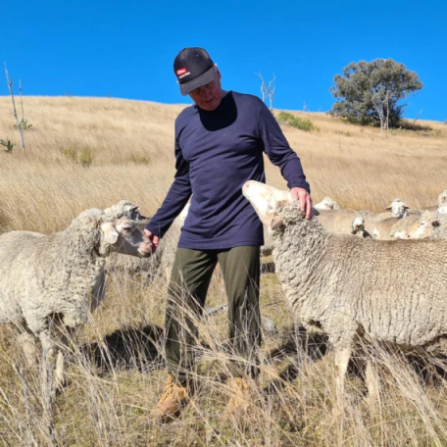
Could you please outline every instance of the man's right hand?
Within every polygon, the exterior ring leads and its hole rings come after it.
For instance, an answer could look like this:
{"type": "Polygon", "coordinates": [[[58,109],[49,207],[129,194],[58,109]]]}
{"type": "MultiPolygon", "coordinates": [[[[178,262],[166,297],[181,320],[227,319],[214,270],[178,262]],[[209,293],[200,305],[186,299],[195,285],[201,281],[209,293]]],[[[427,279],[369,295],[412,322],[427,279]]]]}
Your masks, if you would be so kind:
{"type": "Polygon", "coordinates": [[[159,243],[160,239],[159,237],[153,234],[153,233],[146,229],[143,230],[143,231],[145,235],[149,238],[152,244],[152,254],[155,254],[156,251],[159,243]]]}

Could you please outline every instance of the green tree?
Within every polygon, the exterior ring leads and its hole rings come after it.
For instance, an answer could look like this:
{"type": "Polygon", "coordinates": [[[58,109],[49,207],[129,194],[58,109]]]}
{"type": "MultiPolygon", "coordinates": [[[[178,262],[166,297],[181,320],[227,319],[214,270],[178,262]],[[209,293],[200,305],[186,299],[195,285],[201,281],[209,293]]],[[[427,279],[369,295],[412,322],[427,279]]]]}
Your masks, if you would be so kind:
{"type": "Polygon", "coordinates": [[[403,110],[406,104],[399,103],[416,91],[421,89],[423,85],[416,73],[407,69],[404,64],[398,63],[391,59],[376,59],[370,62],[362,61],[357,63],[353,62],[343,68],[343,74],[334,76],[335,85],[330,90],[333,96],[338,99],[329,113],[346,119],[352,122],[364,124],[375,124],[380,125],[381,129],[397,126],[403,114],[403,110]]]}

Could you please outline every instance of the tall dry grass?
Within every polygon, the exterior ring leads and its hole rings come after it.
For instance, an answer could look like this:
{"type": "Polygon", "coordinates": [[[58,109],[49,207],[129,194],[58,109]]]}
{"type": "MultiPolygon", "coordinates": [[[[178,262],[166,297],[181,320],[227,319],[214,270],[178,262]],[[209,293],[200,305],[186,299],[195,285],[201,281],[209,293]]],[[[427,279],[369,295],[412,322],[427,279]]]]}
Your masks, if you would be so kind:
{"type": "MultiPolygon", "coordinates": [[[[230,394],[226,379],[232,374],[229,364],[233,355],[226,350],[227,324],[226,314],[218,314],[200,321],[197,376],[199,390],[178,421],[166,426],[150,423],[147,416],[161,394],[165,379],[162,330],[164,319],[166,285],[160,278],[151,283],[117,272],[107,278],[107,296],[83,330],[76,346],[71,348],[68,370],[70,384],[57,398],[53,406],[54,434],[49,433],[38,371],[27,370],[10,329],[4,326],[0,340],[0,445],[11,446],[169,446],[447,446],[447,383],[443,377],[443,365],[431,358],[411,358],[376,347],[373,352],[381,384],[380,401],[372,402],[365,397],[365,386],[353,363],[342,412],[336,412],[335,375],[331,352],[324,339],[296,332],[274,273],[264,274],[261,286],[261,309],[278,327],[278,335],[264,335],[260,381],[252,386],[252,400],[248,416],[236,420],[220,418],[230,394]]],[[[78,213],[89,207],[105,207],[125,198],[141,205],[143,214],[153,214],[169,188],[174,174],[173,121],[182,107],[107,98],[24,98],[26,118],[34,127],[25,132],[27,147],[25,154],[16,146],[12,154],[0,153],[0,231],[23,229],[47,233],[63,229],[78,213]],[[90,166],[82,166],[66,153],[81,153],[85,147],[94,156],[90,166]]],[[[295,113],[310,119],[320,129],[309,133],[285,127],[284,133],[301,158],[316,202],[327,194],[346,207],[381,209],[397,196],[416,208],[436,203],[437,195],[447,187],[447,127],[437,122],[422,122],[420,131],[396,130],[381,138],[379,129],[357,127],[334,120],[321,113],[295,113]]],[[[0,98],[0,137],[18,141],[9,98],[0,98]]],[[[221,284],[216,279],[211,286],[207,306],[215,306],[226,301],[221,284]]],[[[267,181],[278,187],[286,187],[277,169],[267,163],[267,181]]]]}

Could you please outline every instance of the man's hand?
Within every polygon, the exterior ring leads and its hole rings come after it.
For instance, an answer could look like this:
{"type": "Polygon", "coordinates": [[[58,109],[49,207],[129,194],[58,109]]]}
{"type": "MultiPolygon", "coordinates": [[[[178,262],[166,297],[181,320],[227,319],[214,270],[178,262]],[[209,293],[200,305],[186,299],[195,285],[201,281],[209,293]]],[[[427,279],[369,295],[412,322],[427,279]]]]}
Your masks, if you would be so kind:
{"type": "Polygon", "coordinates": [[[149,238],[152,244],[152,254],[156,254],[154,253],[156,252],[160,239],[159,237],[153,234],[153,233],[146,229],[143,230],[143,231],[145,235],[149,238]]]}
{"type": "Polygon", "coordinates": [[[300,208],[305,214],[306,219],[310,219],[313,213],[312,200],[310,195],[305,189],[297,187],[291,188],[292,199],[300,201],[300,208]]]}

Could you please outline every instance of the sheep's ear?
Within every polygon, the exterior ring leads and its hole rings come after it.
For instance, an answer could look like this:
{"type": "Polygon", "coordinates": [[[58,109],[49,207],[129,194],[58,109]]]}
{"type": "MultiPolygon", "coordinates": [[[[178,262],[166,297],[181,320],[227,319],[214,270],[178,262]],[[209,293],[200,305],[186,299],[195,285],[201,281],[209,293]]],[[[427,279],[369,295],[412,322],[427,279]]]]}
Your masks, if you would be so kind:
{"type": "Polygon", "coordinates": [[[283,220],[282,217],[278,216],[276,216],[271,219],[270,220],[268,226],[271,230],[273,230],[279,227],[283,224],[283,220]]]}
{"type": "Polygon", "coordinates": [[[104,222],[100,224],[100,228],[101,230],[104,235],[104,241],[109,244],[112,245],[116,243],[118,241],[119,235],[115,228],[111,222],[104,222]]]}
{"type": "Polygon", "coordinates": [[[134,206],[131,210],[133,218],[136,222],[144,221],[150,218],[147,217],[142,215],[139,210],[140,210],[140,206],[134,206]]]}
{"type": "Polygon", "coordinates": [[[391,206],[387,206],[389,207],[384,208],[384,210],[389,211],[393,208],[391,206]]]}

